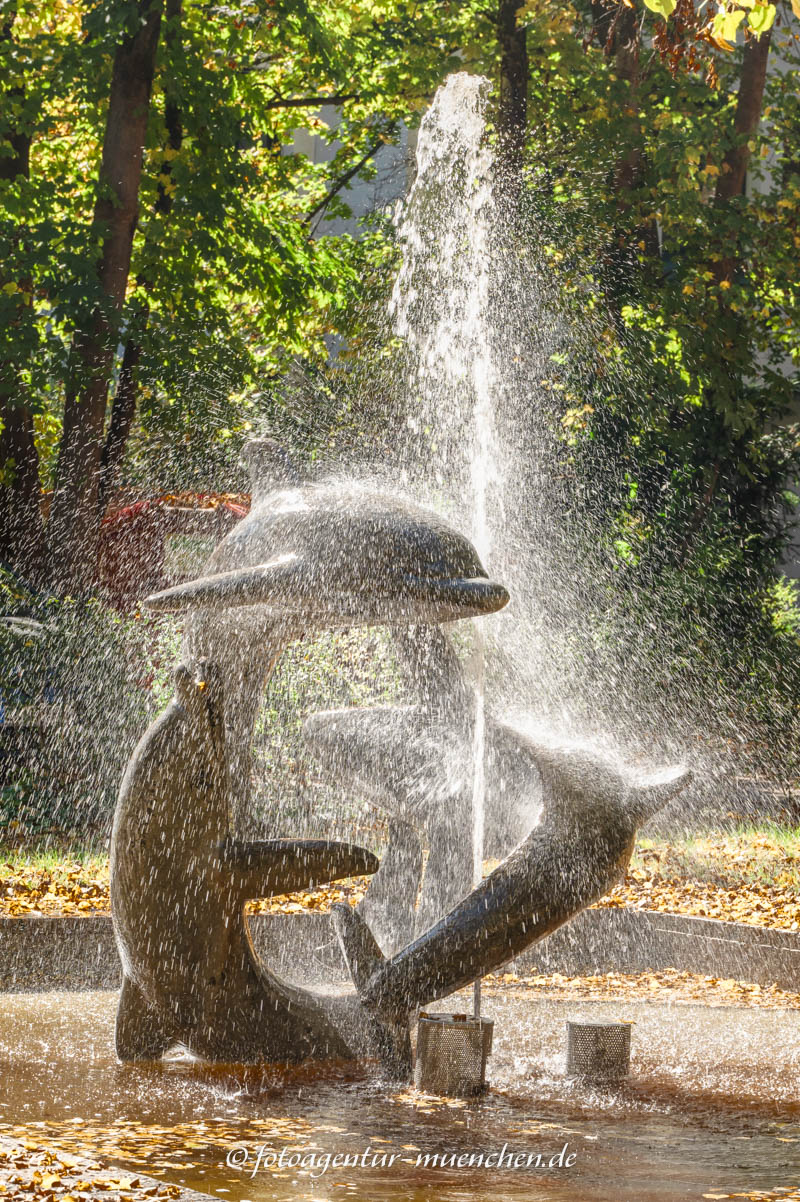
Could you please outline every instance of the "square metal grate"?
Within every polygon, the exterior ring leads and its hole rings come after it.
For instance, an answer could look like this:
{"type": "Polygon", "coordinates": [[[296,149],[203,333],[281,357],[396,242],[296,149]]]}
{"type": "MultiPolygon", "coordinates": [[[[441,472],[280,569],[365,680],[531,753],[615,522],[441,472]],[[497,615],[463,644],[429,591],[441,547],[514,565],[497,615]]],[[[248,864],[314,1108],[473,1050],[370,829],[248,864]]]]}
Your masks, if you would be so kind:
{"type": "Polygon", "coordinates": [[[419,1016],[417,1039],[415,1074],[415,1086],[422,1092],[455,1097],[467,1097],[477,1095],[485,1089],[486,1062],[491,1051],[494,1021],[452,1013],[430,1014],[423,1012],[419,1016]]]}
{"type": "Polygon", "coordinates": [[[566,1021],[567,1037],[566,1075],[592,1081],[611,1081],[620,1080],[628,1075],[630,1062],[631,1028],[630,1023],[597,1023],[566,1021]]]}

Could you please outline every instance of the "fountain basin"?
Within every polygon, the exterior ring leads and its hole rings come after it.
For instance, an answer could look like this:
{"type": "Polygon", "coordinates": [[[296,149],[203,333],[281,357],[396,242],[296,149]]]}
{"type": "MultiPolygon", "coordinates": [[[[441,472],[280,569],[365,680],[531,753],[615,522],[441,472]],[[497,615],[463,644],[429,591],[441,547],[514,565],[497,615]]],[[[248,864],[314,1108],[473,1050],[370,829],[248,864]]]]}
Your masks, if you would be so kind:
{"type": "MultiPolygon", "coordinates": [[[[28,1139],[238,1202],[292,1202],[346,1196],[390,1202],[434,1196],[444,1202],[477,1202],[490,1192],[499,1201],[582,1198],[589,1202],[671,1202],[705,1193],[750,1192],[794,1188],[800,1180],[800,1108],[794,1087],[800,1055],[800,1032],[795,1013],[677,1004],[621,1003],[535,1002],[491,988],[485,990],[485,1010],[497,1021],[488,1093],[475,1101],[439,1099],[393,1088],[342,1065],[248,1068],[175,1059],[148,1065],[120,1065],[112,1054],[115,992],[84,993],[77,1009],[70,994],[4,995],[0,999],[0,1134],[28,1139]],[[631,1080],[610,1091],[568,1082],[563,1075],[563,1032],[566,1019],[612,1020],[622,1017],[637,1021],[631,1080]],[[350,1156],[358,1161],[314,1176],[303,1165],[254,1167],[260,1148],[285,1155],[350,1156]],[[566,1145],[575,1162],[552,1167],[458,1164],[458,1157],[496,1154],[506,1152],[557,1158],[566,1145]],[[454,1163],[431,1162],[435,1155],[456,1156],[454,1163]],[[244,1147],[248,1161],[234,1163],[244,1147]]],[[[466,1008],[466,995],[451,999],[452,1009],[466,1008]]]]}
{"type": "MultiPolygon", "coordinates": [[[[624,908],[587,910],[514,961],[520,971],[559,972],[566,976],[611,972],[631,973],[672,968],[800,992],[800,934],[711,919],[624,908]]],[[[68,916],[0,918],[0,990],[113,989],[120,983],[120,965],[109,915],[85,917],[68,916]]],[[[282,974],[302,980],[327,980],[334,976],[346,977],[346,969],[327,914],[251,915],[248,925],[258,953],[271,959],[282,974]]]]}

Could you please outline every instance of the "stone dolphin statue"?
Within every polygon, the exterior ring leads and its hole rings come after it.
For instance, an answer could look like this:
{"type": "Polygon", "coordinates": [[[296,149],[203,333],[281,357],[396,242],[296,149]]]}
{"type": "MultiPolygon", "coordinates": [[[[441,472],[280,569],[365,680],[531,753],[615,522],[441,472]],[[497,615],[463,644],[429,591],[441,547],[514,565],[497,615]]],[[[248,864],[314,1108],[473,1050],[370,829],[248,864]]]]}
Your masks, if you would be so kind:
{"type": "Polygon", "coordinates": [[[266,439],[249,444],[254,504],[248,516],[235,526],[215,549],[201,578],[155,594],[145,601],[151,610],[187,612],[183,654],[186,661],[210,660],[217,665],[225,685],[225,741],[231,768],[234,819],[245,823],[251,804],[251,742],[267,679],[281,653],[292,640],[320,630],[388,622],[396,631],[493,612],[507,604],[508,594],[502,586],[489,580],[471,543],[429,509],[377,493],[368,486],[351,483],[285,484],[271,491],[259,473],[262,455],[274,451],[266,439]]]}
{"type": "Polygon", "coordinates": [[[222,737],[221,685],[212,665],[201,664],[176,671],[176,696],[139,743],[126,772],[114,818],[111,851],[111,895],[113,922],[124,973],[116,1027],[116,1051],[122,1060],[156,1059],[177,1042],[204,1059],[244,1062],[352,1055],[352,1048],[325,1010],[324,999],[291,987],[267,970],[254,951],[244,915],[245,901],[377,869],[378,860],[366,850],[348,844],[324,841],[280,840],[241,843],[231,835],[228,776],[222,737]]]}
{"type": "Polygon", "coordinates": [[[542,814],[536,826],[518,848],[475,889],[428,931],[391,958],[384,958],[363,919],[350,907],[335,906],[334,919],[342,948],[362,1003],[387,1023],[402,1024],[415,1011],[492,972],[605,895],[622,876],[630,860],[638,828],[689,783],[692,774],[679,768],[648,779],[638,779],[588,752],[530,744],[541,774],[544,792],[542,814]]]}
{"type": "Polygon", "coordinates": [[[111,853],[112,918],[125,974],[117,1018],[117,1050],[121,1059],[155,1059],[176,1041],[210,1060],[284,1061],[380,1053],[388,1059],[398,1036],[390,1023],[388,1045],[380,1019],[366,1015],[357,998],[323,994],[293,986],[267,970],[253,949],[244,915],[245,901],[377,869],[378,860],[360,847],[324,841],[242,841],[235,839],[234,804],[249,797],[249,745],[264,683],[286,642],[307,630],[383,622],[444,621],[499,609],[509,598],[502,587],[488,580],[472,545],[433,513],[353,486],[308,485],[269,492],[215,550],[208,576],[148,598],[151,609],[192,611],[173,701],[143,736],[127,768],[115,814],[111,853]]]}
{"type": "MultiPolygon", "coordinates": [[[[472,729],[467,725],[428,707],[408,705],[318,711],[306,719],[302,732],[314,760],[324,768],[325,775],[384,810],[391,817],[389,842],[378,871],[358,908],[385,954],[391,954],[440,919],[470,890],[473,882],[472,813],[473,769],[472,729]],[[423,873],[421,836],[427,845],[428,855],[423,873]]],[[[485,847],[487,856],[504,856],[529,832],[536,819],[541,800],[540,776],[528,740],[511,726],[490,718],[486,730],[486,812],[485,847]]]]}
{"type": "Polygon", "coordinates": [[[289,487],[267,495],[215,550],[208,575],[147,597],[148,608],[159,611],[220,610],[258,605],[262,614],[303,627],[325,629],[376,624],[443,622],[495,612],[509,602],[504,586],[489,580],[470,542],[431,510],[349,483],[289,487]]]}

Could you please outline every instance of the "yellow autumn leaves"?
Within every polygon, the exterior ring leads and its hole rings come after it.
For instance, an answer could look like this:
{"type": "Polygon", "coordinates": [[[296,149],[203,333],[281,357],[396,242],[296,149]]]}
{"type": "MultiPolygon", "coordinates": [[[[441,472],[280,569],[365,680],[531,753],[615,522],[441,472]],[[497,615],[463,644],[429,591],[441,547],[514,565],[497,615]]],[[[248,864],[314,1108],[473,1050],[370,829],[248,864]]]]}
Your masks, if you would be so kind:
{"type": "MultiPolygon", "coordinates": [[[[718,8],[705,27],[705,31],[712,42],[721,49],[729,51],[733,50],[738,30],[746,25],[754,35],[760,36],[772,27],[776,14],[776,6],[764,0],[726,0],[718,8]]],[[[677,0],[644,0],[645,6],[666,20],[671,16],[677,6],[677,0]]],[[[800,0],[791,0],[792,9],[795,15],[800,19],[800,0]]]]}
{"type": "Polygon", "coordinates": [[[141,1202],[145,1199],[168,1200],[178,1198],[182,1192],[178,1186],[129,1175],[71,1155],[39,1146],[36,1141],[25,1139],[19,1143],[0,1147],[0,1198],[23,1198],[30,1202],[84,1202],[88,1198],[104,1197],[122,1202],[141,1202]]]}
{"type": "MultiPolygon", "coordinates": [[[[765,3],[756,0],[737,0],[732,4],[721,5],[711,23],[711,39],[723,50],[733,50],[737,32],[747,17],[747,24],[752,32],[759,36],[769,30],[774,23],[776,12],[775,4],[765,3]]],[[[799,0],[792,0],[796,5],[799,0]]]]}
{"type": "Polygon", "coordinates": [[[775,985],[763,986],[750,982],[722,978],[669,968],[661,970],[636,973],[611,972],[579,976],[567,976],[559,973],[543,974],[502,973],[486,976],[484,983],[487,995],[491,996],[494,989],[557,999],[606,1001],[615,1000],[668,1000],[742,1007],[800,1010],[800,994],[782,989],[775,985]]]}
{"type": "MultiPolygon", "coordinates": [[[[597,904],[602,908],[632,907],[644,910],[675,913],[800,932],[800,851],[792,840],[772,831],[736,834],[715,832],[696,837],[687,844],[647,841],[639,845],[624,881],[597,904]]],[[[107,859],[99,856],[81,863],[71,861],[40,863],[22,859],[0,863],[0,916],[69,915],[92,915],[109,913],[109,873],[107,859]]],[[[361,876],[300,892],[254,900],[247,904],[250,914],[328,913],[333,903],[359,904],[369,884],[369,877],[361,876]]]]}
{"type": "Polygon", "coordinates": [[[0,864],[0,915],[15,917],[58,914],[87,915],[107,913],[109,909],[109,868],[106,858],[97,857],[82,863],[68,861],[42,864],[35,861],[15,860],[0,864]]]}

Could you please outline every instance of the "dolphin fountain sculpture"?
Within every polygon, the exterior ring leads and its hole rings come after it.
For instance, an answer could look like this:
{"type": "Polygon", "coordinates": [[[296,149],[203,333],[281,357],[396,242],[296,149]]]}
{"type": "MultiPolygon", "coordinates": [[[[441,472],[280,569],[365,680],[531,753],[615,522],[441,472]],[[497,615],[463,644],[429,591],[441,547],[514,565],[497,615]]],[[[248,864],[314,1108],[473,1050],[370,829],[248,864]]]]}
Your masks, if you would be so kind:
{"type": "Polygon", "coordinates": [[[402,1023],[411,1013],[495,970],[606,894],[625,872],[633,850],[637,829],[683,789],[692,773],[679,768],[642,780],[593,754],[530,743],[545,787],[541,818],[518,848],[441,920],[395,956],[385,959],[362,917],[348,906],[334,906],[334,920],[342,949],[362,1003],[385,1022],[402,1023]]]}
{"type": "Polygon", "coordinates": [[[267,970],[255,954],[244,916],[245,901],[377,869],[377,858],[360,848],[337,842],[292,840],[240,842],[231,834],[229,776],[222,733],[222,687],[215,666],[203,663],[176,669],[176,696],[137,746],[124,777],[114,819],[111,848],[111,885],[113,922],[124,973],[116,1026],[116,1050],[122,1060],[155,1059],[179,1041],[195,1054],[211,1060],[238,1061],[347,1055],[350,1049],[315,997],[291,988],[267,970]]]}
{"type": "Polygon", "coordinates": [[[251,734],[263,683],[286,642],[304,630],[380,622],[443,621],[497,610],[509,599],[502,586],[489,581],[470,543],[433,513],[353,486],[311,485],[269,492],[216,550],[209,575],[146,599],[153,610],[193,611],[182,663],[176,674],[176,695],[165,713],[152,724],[134,752],[123,781],[113,827],[111,861],[112,916],[125,975],[117,1017],[117,1051],[122,1059],[154,1058],[179,1041],[197,1055],[216,1060],[292,1060],[360,1055],[371,1046],[388,1057],[380,1022],[353,1019],[354,1000],[292,987],[268,971],[254,952],[243,913],[246,900],[377,869],[378,860],[360,847],[325,841],[238,841],[233,834],[233,777],[241,768],[241,739],[251,734]],[[243,606],[244,622],[234,621],[243,606]]]}
{"type": "Polygon", "coordinates": [[[231,768],[232,808],[237,826],[244,823],[252,805],[250,747],[266,681],[286,645],[305,634],[357,625],[386,624],[399,629],[495,612],[509,601],[505,588],[489,580],[471,544],[433,512],[353,483],[298,484],[269,439],[248,443],[254,501],[250,514],[223,539],[209,559],[204,577],[147,598],[149,609],[188,613],[182,656],[188,661],[213,660],[226,683],[224,733],[231,768]]]}
{"type": "MultiPolygon", "coordinates": [[[[471,889],[474,872],[472,838],[474,775],[474,696],[461,661],[444,627],[402,625],[393,629],[393,642],[400,662],[405,666],[419,705],[364,707],[315,712],[304,722],[303,735],[313,758],[327,777],[366,798],[389,816],[389,836],[380,867],[358,907],[385,954],[392,954],[443,916],[471,889]],[[423,870],[422,840],[428,848],[423,870]]],[[[514,728],[489,716],[486,723],[485,771],[488,777],[485,802],[484,850],[489,857],[503,859],[531,829],[538,811],[535,783],[539,777],[525,740],[520,741],[514,728]]]]}
{"type": "MultiPolygon", "coordinates": [[[[324,769],[326,776],[372,802],[390,817],[390,839],[380,867],[358,907],[384,952],[389,955],[429,928],[462,899],[472,886],[473,854],[471,837],[473,772],[472,729],[462,713],[442,713],[427,706],[357,707],[312,713],[303,724],[303,735],[314,759],[324,769]],[[424,838],[428,851],[424,871],[421,843],[424,838]]],[[[511,726],[489,718],[486,735],[487,814],[484,846],[489,857],[504,857],[532,829],[542,801],[539,774],[530,743],[511,726]]]]}

